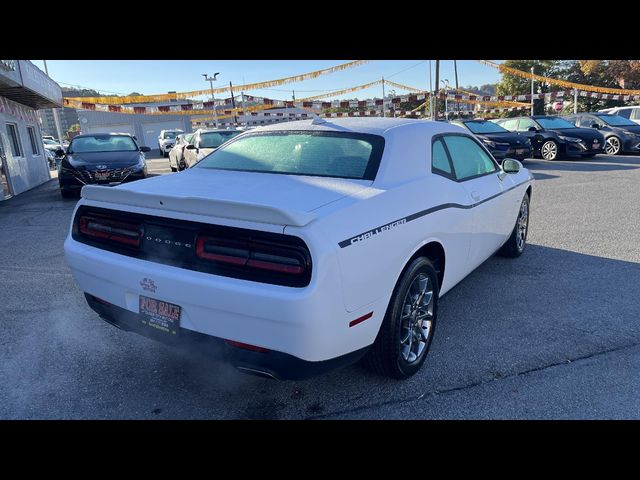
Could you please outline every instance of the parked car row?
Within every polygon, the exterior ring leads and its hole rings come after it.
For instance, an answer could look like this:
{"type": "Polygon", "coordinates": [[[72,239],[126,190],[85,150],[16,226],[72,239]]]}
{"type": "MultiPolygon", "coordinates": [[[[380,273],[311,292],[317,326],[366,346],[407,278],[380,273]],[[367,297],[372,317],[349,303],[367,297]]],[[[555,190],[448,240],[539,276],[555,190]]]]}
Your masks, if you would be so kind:
{"type": "Polygon", "coordinates": [[[507,157],[522,161],[530,157],[538,157],[547,160],[554,160],[562,158],[588,158],[604,153],[611,155],[640,152],[640,125],[628,118],[637,111],[640,120],[640,107],[622,107],[618,109],[612,109],[614,113],[593,112],[559,116],[547,115],[525,116],[487,120],[452,120],[451,123],[463,126],[473,133],[491,152],[498,162],[507,157]],[[625,117],[620,115],[621,111],[627,112],[625,117]]]}

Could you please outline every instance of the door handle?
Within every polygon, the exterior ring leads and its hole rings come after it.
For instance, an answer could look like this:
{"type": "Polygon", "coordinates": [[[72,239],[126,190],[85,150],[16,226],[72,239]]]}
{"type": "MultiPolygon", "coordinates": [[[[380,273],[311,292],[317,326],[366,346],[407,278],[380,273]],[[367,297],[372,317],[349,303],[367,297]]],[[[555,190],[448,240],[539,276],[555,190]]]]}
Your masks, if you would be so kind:
{"type": "Polygon", "coordinates": [[[477,191],[472,191],[470,194],[473,200],[477,201],[480,200],[481,196],[477,191]]]}

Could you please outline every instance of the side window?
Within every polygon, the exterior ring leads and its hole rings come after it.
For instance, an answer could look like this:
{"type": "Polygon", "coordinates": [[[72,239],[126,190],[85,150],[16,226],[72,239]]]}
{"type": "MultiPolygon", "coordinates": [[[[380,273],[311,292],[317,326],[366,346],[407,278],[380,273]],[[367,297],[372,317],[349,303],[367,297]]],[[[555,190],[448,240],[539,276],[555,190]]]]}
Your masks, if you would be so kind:
{"type": "Polygon", "coordinates": [[[432,147],[432,172],[438,172],[443,173],[451,177],[453,173],[451,169],[451,165],[449,161],[448,157],[441,139],[438,139],[433,142],[432,147]]]}
{"type": "Polygon", "coordinates": [[[36,138],[35,128],[31,126],[27,126],[27,131],[29,135],[32,154],[33,155],[39,155],[39,151],[37,137],[36,138]]]}
{"type": "Polygon", "coordinates": [[[500,123],[500,125],[504,128],[508,130],[513,131],[516,129],[518,121],[517,117],[516,119],[510,119],[500,123]]]}
{"type": "Polygon", "coordinates": [[[473,140],[467,136],[457,135],[450,135],[443,137],[451,157],[457,180],[463,180],[493,172],[497,170],[495,163],[487,153],[473,140]]]}
{"type": "Polygon", "coordinates": [[[536,124],[533,120],[525,118],[521,118],[518,125],[517,131],[524,132],[529,131],[527,130],[531,127],[537,128],[536,124]]]}
{"type": "Polygon", "coordinates": [[[6,125],[8,135],[12,150],[13,156],[18,157],[23,157],[23,152],[19,134],[17,127],[18,124],[8,123],[6,125]]]}
{"type": "Polygon", "coordinates": [[[640,120],[640,108],[631,109],[632,111],[630,118],[631,119],[636,120],[640,120]]]}
{"type": "Polygon", "coordinates": [[[616,112],[615,113],[615,114],[623,117],[628,119],[632,118],[630,117],[632,110],[633,109],[623,109],[616,112]]]}

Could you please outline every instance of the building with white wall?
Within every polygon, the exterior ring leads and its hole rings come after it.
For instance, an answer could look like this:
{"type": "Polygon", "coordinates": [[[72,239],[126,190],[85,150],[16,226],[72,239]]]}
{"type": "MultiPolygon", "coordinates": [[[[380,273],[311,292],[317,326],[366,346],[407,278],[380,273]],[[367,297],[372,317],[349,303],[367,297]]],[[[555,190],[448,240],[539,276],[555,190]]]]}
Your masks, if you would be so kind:
{"type": "Polygon", "coordinates": [[[60,86],[28,60],[0,60],[0,201],[23,192],[47,181],[51,178],[41,136],[40,119],[37,112],[40,109],[62,107],[62,94],[60,86]]]}

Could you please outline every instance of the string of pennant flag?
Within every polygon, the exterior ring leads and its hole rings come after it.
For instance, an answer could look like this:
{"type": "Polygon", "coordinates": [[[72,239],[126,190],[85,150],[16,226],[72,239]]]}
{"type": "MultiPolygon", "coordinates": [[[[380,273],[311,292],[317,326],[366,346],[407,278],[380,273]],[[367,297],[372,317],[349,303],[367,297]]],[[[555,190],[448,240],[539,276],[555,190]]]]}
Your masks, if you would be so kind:
{"type": "Polygon", "coordinates": [[[505,65],[486,60],[478,60],[478,62],[496,69],[503,73],[509,74],[523,78],[532,79],[537,81],[568,88],[580,90],[587,92],[593,92],[603,94],[608,94],[622,96],[636,96],[640,95],[640,90],[619,89],[606,87],[601,87],[575,83],[522,71],[505,65]]]}
{"type": "MultiPolygon", "coordinates": [[[[219,93],[227,92],[231,90],[231,86],[227,87],[223,87],[211,89],[204,89],[182,92],[175,92],[164,94],[147,95],[113,96],[87,97],[69,97],[64,100],[84,102],[95,104],[101,104],[120,105],[138,103],[151,103],[168,101],[180,99],[188,99],[194,97],[219,93]]],[[[357,60],[335,66],[298,75],[260,82],[233,86],[236,91],[247,91],[273,87],[291,83],[296,83],[311,79],[368,63],[368,60],[357,60]]]]}
{"type": "MultiPolygon", "coordinates": [[[[255,112],[272,108],[301,108],[317,110],[323,110],[331,108],[365,108],[369,107],[394,106],[401,103],[411,103],[423,101],[429,98],[431,94],[427,92],[423,92],[389,98],[371,98],[363,100],[334,100],[330,101],[314,100],[317,96],[292,101],[271,99],[262,97],[248,95],[244,96],[246,102],[257,104],[249,106],[215,110],[213,101],[160,106],[138,106],[98,104],[86,101],[80,101],[65,99],[65,105],[72,108],[120,113],[155,115],[213,115],[217,113],[219,117],[225,116],[242,115],[246,112],[255,112]]],[[[447,94],[441,93],[438,98],[454,101],[473,103],[494,103],[501,107],[525,105],[507,105],[506,102],[531,102],[531,94],[506,96],[488,96],[464,94],[447,94]]],[[[582,98],[617,100],[640,100],[640,95],[623,95],[581,91],[577,94],[582,98]]],[[[554,100],[573,97],[573,91],[561,91],[536,94],[532,95],[534,99],[554,100]]],[[[226,106],[232,103],[230,98],[214,102],[216,106],[226,106]]]]}

